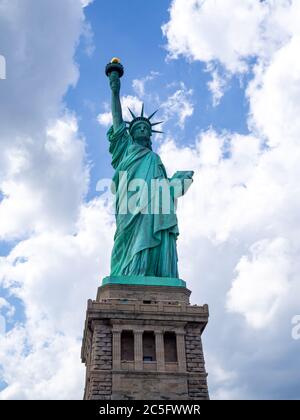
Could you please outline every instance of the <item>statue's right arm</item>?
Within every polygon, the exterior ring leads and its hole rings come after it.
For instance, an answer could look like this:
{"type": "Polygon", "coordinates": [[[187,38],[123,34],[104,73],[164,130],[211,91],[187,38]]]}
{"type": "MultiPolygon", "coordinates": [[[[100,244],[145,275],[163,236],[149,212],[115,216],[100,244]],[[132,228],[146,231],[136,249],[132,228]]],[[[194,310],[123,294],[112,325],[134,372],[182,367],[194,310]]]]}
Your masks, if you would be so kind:
{"type": "Polygon", "coordinates": [[[110,81],[110,85],[112,93],[112,97],[111,108],[112,112],[113,124],[114,132],[115,130],[116,132],[123,122],[122,111],[120,99],[120,80],[119,76],[117,72],[113,71],[110,75],[109,77],[110,81]]]}

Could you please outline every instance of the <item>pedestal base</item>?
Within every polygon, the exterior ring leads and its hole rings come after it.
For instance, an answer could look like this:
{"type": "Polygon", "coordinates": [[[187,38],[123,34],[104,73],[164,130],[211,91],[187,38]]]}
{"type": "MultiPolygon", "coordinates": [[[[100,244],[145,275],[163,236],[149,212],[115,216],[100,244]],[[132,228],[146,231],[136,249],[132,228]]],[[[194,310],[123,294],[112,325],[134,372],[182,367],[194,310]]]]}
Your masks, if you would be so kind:
{"type": "Polygon", "coordinates": [[[162,399],[196,400],[209,399],[201,337],[208,320],[208,306],[189,305],[190,291],[182,286],[126,284],[108,282],[99,288],[96,301],[89,300],[82,349],[82,360],[87,366],[86,385],[84,398],[104,400],[117,399],[140,399],[153,400],[162,399]]]}

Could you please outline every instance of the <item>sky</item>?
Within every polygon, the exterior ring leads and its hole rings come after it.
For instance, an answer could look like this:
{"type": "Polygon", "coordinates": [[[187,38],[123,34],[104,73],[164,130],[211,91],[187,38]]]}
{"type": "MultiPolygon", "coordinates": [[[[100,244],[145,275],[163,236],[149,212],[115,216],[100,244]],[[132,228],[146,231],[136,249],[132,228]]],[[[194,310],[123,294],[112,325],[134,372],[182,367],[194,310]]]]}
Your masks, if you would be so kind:
{"type": "Polygon", "coordinates": [[[128,117],[127,105],[138,113],[144,101],[146,116],[159,107],[158,120],[164,120],[164,134],[153,137],[153,149],[160,154],[170,176],[178,170],[195,170],[194,183],[179,205],[178,214],[180,234],[178,244],[180,277],[187,282],[193,304],[209,304],[210,316],[203,340],[211,399],[300,399],[300,377],[300,262],[300,165],[300,57],[300,3],[296,0],[155,0],[146,3],[136,0],[95,1],[86,0],[0,0],[0,235],[0,399],[83,399],[85,367],[80,363],[80,351],[87,299],[95,297],[102,278],[108,275],[114,230],[114,218],[101,191],[97,191],[98,182],[113,176],[106,133],[111,123],[109,85],[103,69],[113,56],[120,57],[125,68],[121,91],[124,116],[128,117]]]}

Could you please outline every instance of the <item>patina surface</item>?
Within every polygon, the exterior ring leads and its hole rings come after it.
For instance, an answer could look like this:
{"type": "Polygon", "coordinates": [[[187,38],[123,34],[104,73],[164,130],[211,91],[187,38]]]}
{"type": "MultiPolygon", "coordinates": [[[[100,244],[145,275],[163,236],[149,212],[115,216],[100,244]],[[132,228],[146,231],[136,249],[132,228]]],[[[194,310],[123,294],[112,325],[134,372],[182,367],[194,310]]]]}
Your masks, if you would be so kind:
{"type": "MultiPolygon", "coordinates": [[[[112,95],[111,107],[113,120],[113,126],[108,130],[109,150],[112,156],[112,165],[115,171],[113,179],[116,197],[116,230],[111,260],[111,276],[139,276],[177,279],[179,277],[177,265],[178,261],[176,244],[179,233],[176,211],[176,199],[185,193],[189,184],[184,181],[192,181],[193,171],[178,171],[172,178],[168,178],[165,167],[160,158],[152,149],[151,133],[161,133],[154,129],[160,122],[151,122],[155,112],[148,118],[144,115],[144,105],[142,108],[141,113],[138,117],[130,110],[133,120],[129,122],[124,121],[120,98],[120,80],[124,72],[123,66],[115,57],[106,68],[106,75],[108,76],[112,95]],[[180,190],[169,194],[167,211],[163,207],[164,197],[159,202],[160,195],[153,187],[153,180],[165,182],[165,185],[176,181],[180,183],[180,190]],[[131,204],[138,192],[127,187],[135,182],[135,186],[140,180],[139,197],[144,197],[143,204],[136,205],[134,211],[124,210],[124,202],[131,204]],[[126,177],[126,183],[121,181],[126,177]]],[[[161,194],[166,194],[165,189],[161,194]]]]}

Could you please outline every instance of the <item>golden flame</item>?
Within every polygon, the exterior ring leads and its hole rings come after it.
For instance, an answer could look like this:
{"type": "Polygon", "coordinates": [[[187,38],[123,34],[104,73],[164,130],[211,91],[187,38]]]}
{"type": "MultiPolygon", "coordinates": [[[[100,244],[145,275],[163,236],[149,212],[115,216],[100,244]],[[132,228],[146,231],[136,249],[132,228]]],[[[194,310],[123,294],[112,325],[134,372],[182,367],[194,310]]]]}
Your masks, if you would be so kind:
{"type": "Polygon", "coordinates": [[[118,65],[121,61],[119,58],[115,57],[114,56],[111,60],[111,63],[118,63],[118,65]]]}

